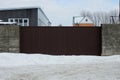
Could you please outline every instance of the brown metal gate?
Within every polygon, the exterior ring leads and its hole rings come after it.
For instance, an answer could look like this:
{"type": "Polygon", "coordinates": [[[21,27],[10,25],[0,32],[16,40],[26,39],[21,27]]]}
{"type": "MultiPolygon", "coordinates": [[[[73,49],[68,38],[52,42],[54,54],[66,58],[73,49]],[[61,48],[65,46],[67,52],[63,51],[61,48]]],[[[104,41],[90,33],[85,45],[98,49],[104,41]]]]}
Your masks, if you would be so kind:
{"type": "Polygon", "coordinates": [[[44,54],[61,55],[101,55],[101,28],[95,27],[77,27],[21,27],[20,30],[20,52],[23,53],[40,53],[44,54]]]}

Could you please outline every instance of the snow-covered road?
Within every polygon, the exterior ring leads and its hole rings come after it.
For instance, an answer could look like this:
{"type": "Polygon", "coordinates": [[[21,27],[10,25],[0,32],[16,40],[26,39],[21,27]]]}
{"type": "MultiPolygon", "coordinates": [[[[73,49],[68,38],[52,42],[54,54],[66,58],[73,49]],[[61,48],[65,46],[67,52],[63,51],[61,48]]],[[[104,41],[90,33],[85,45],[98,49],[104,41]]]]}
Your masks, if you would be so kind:
{"type": "Polygon", "coordinates": [[[119,55],[113,56],[99,57],[101,56],[58,56],[40,55],[32,55],[10,54],[6,53],[4,54],[0,54],[0,80],[120,80],[120,57],[119,55]],[[14,61],[15,60],[17,61],[14,61]],[[22,63],[19,63],[20,62],[22,63]]]}

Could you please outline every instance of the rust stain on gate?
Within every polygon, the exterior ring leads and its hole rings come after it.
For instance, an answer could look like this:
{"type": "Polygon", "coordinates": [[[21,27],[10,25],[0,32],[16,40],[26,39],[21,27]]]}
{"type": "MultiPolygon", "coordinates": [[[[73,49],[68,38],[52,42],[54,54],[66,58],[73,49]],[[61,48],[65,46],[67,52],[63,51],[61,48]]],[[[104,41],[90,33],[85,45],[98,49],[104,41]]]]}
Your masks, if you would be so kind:
{"type": "Polygon", "coordinates": [[[63,27],[20,27],[20,52],[23,53],[40,53],[44,54],[59,55],[101,55],[101,28],[95,27],[63,27]]]}

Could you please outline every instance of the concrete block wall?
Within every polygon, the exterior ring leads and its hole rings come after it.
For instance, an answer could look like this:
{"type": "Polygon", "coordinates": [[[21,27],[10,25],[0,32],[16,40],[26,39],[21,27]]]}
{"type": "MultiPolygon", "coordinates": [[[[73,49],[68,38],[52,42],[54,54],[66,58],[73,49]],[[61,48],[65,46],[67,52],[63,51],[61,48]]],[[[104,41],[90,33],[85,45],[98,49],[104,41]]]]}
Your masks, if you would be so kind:
{"type": "Polygon", "coordinates": [[[115,25],[117,24],[105,24],[103,25],[102,26],[102,55],[120,55],[120,24],[115,25]]]}
{"type": "Polygon", "coordinates": [[[20,40],[19,37],[19,26],[13,25],[0,25],[0,52],[14,52],[15,53],[20,52],[19,47],[20,46],[19,41],[20,40]]]}
{"type": "MultiPolygon", "coordinates": [[[[120,55],[120,24],[116,25],[112,24],[105,24],[103,25],[102,26],[102,55],[120,55]]],[[[20,33],[19,35],[20,31],[20,27],[15,25],[0,25],[0,52],[12,52],[16,53],[20,52],[20,33]]]]}

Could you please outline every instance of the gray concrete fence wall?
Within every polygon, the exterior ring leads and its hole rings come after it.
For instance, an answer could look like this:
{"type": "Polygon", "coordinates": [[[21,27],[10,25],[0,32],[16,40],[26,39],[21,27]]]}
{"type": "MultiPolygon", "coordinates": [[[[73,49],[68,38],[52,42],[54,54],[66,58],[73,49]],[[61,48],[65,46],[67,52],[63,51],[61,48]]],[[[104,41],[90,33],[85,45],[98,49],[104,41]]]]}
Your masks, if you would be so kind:
{"type": "Polygon", "coordinates": [[[0,25],[0,52],[15,52],[13,53],[18,52],[19,52],[19,26],[13,25],[0,25]]]}
{"type": "Polygon", "coordinates": [[[109,25],[105,24],[107,25],[102,25],[102,55],[120,55],[120,24],[116,25],[117,24],[107,24],[109,25]]]}
{"type": "MultiPolygon", "coordinates": [[[[110,25],[104,24],[106,25],[102,25],[102,55],[120,55],[120,24],[116,25],[108,24],[110,25]]],[[[13,53],[18,52],[20,52],[20,43],[19,43],[20,41],[19,26],[13,25],[3,25],[5,26],[0,25],[0,52],[15,52],[13,53]]]]}

